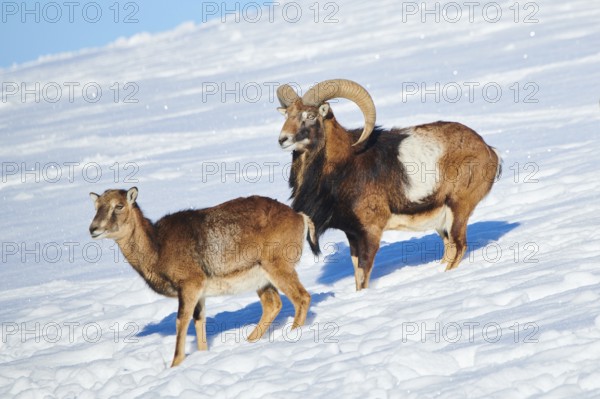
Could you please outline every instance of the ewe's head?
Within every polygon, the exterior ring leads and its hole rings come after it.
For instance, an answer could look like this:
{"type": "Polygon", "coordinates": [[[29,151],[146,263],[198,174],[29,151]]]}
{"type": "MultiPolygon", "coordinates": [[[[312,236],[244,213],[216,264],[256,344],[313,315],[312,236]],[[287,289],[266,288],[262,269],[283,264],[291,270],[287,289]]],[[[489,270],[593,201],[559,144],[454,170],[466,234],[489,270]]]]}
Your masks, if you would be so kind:
{"type": "Polygon", "coordinates": [[[109,238],[117,240],[129,234],[131,230],[133,208],[137,206],[135,202],[138,194],[137,188],[133,187],[127,191],[123,190],[107,190],[101,195],[91,192],[90,196],[94,202],[96,210],[96,214],[89,228],[92,238],[109,238]]]}
{"type": "Polygon", "coordinates": [[[329,104],[325,101],[336,98],[343,98],[351,100],[358,105],[364,115],[365,125],[362,135],[354,145],[357,145],[367,140],[373,129],[376,115],[375,108],[372,98],[363,87],[352,81],[341,79],[335,79],[322,82],[313,87],[301,98],[296,93],[289,85],[283,85],[278,88],[277,93],[281,105],[278,109],[286,118],[279,137],[279,145],[285,150],[303,152],[312,150],[324,146],[324,121],[334,116],[329,104]]]}

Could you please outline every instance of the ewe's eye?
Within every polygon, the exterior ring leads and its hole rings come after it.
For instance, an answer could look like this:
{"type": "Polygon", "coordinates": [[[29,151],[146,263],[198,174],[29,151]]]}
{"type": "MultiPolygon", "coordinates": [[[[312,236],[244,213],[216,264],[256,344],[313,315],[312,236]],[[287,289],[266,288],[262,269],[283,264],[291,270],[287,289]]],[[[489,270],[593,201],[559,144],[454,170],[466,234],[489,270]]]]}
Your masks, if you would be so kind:
{"type": "Polygon", "coordinates": [[[119,212],[123,210],[124,206],[125,205],[119,204],[115,206],[115,211],[119,212]]]}
{"type": "Polygon", "coordinates": [[[312,114],[308,114],[308,119],[310,120],[314,120],[316,116],[317,115],[310,113],[312,114]]]}

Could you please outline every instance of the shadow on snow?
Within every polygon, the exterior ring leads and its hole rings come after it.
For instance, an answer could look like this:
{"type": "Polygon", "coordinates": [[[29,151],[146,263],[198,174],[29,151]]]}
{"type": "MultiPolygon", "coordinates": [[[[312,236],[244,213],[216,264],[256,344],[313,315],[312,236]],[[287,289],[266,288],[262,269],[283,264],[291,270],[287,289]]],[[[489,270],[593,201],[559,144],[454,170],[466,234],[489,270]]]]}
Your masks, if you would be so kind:
{"type": "MultiPolygon", "coordinates": [[[[208,344],[210,345],[215,336],[229,330],[237,330],[245,326],[251,325],[252,328],[248,328],[244,330],[244,337],[250,333],[262,315],[262,306],[258,300],[238,310],[221,312],[213,317],[207,317],[206,322],[206,329],[208,344]]],[[[157,333],[164,336],[176,334],[176,321],[177,313],[173,312],[157,323],[148,324],[136,336],[141,337],[157,333]]],[[[283,295],[281,295],[282,305],[282,309],[274,321],[269,331],[283,328],[284,325],[291,324],[295,312],[292,303],[283,295]]],[[[311,307],[335,295],[330,292],[325,293],[311,294],[311,307]]],[[[305,325],[310,325],[316,315],[309,309],[305,325]]],[[[195,328],[192,320],[188,329],[187,335],[195,336],[195,328]]]]}
{"type": "MultiPolygon", "coordinates": [[[[404,267],[421,265],[429,262],[442,260],[443,252],[443,246],[442,241],[437,234],[430,234],[425,236],[382,246],[378,252],[370,279],[377,279],[404,267]]],[[[222,312],[212,317],[207,317],[206,326],[207,336],[209,346],[214,338],[227,330],[236,330],[257,323],[262,313],[262,308],[260,302],[256,301],[239,310],[222,312]]],[[[463,262],[468,261],[468,257],[475,251],[483,248],[519,226],[519,223],[511,223],[504,221],[489,221],[487,222],[478,222],[468,226],[468,246],[463,262]]],[[[353,276],[354,272],[350,257],[349,248],[346,243],[338,243],[333,246],[336,252],[326,257],[322,273],[317,282],[323,284],[332,284],[344,278],[353,276]]],[[[176,311],[156,323],[148,324],[136,335],[142,337],[157,333],[164,336],[176,334],[175,324],[176,318],[176,311]]],[[[282,295],[282,309],[274,321],[270,330],[280,328],[284,325],[285,320],[294,316],[294,308],[290,301],[282,295]]],[[[311,306],[317,304],[335,295],[332,292],[312,294],[311,306]]],[[[314,313],[309,310],[305,326],[309,325],[315,317],[314,313]]],[[[195,330],[192,321],[186,335],[195,336],[195,330]]],[[[248,328],[244,333],[249,334],[252,328],[248,328]]]]}
{"type": "MultiPolygon", "coordinates": [[[[421,265],[434,261],[440,261],[443,255],[443,243],[440,237],[435,233],[421,237],[389,244],[381,247],[376,256],[371,276],[371,280],[377,279],[404,267],[421,265]]],[[[511,223],[504,221],[487,221],[474,223],[468,226],[467,235],[468,247],[462,262],[468,262],[468,258],[473,252],[483,248],[519,226],[521,223],[511,223]]],[[[354,276],[354,271],[350,256],[350,251],[347,243],[335,243],[335,252],[326,257],[322,272],[317,281],[322,284],[330,285],[344,278],[354,276]]],[[[490,249],[490,257],[494,257],[494,250],[490,249]]]]}

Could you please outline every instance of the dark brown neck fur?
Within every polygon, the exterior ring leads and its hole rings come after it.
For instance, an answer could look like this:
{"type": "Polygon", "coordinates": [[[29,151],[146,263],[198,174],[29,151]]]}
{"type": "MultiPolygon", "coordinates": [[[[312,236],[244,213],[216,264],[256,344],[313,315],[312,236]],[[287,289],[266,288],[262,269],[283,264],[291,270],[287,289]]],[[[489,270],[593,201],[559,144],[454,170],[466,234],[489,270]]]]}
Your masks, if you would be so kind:
{"type": "Polygon", "coordinates": [[[334,116],[331,116],[324,120],[325,150],[325,159],[326,165],[325,172],[327,173],[329,168],[334,168],[339,162],[346,162],[352,151],[352,138],[344,128],[339,124],[334,116]]]}

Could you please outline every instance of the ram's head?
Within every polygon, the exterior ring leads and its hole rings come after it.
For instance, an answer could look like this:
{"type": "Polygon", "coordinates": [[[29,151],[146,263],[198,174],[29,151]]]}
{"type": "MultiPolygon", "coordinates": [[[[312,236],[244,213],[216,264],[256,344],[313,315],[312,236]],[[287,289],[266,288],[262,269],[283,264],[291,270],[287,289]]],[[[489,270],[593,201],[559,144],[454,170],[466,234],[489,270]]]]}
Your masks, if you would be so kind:
{"type": "Polygon", "coordinates": [[[282,106],[278,109],[286,118],[279,137],[279,144],[285,150],[303,152],[324,146],[325,120],[334,117],[330,105],[326,101],[336,98],[344,98],[354,102],[363,113],[365,124],[363,131],[359,139],[354,144],[355,146],[367,140],[375,125],[376,113],[373,101],[366,89],[354,82],[342,79],[335,79],[321,82],[309,90],[303,97],[299,97],[293,88],[286,84],[279,87],[276,94],[282,106]]]}

